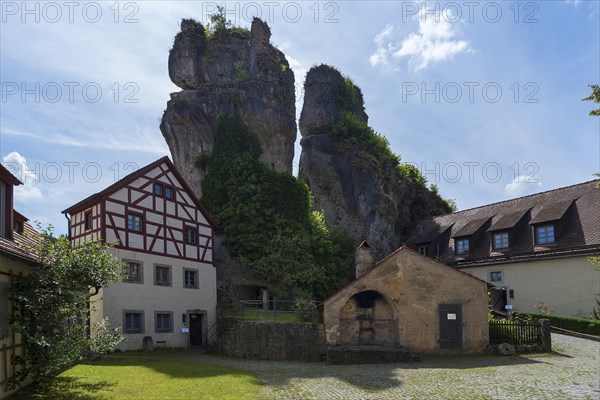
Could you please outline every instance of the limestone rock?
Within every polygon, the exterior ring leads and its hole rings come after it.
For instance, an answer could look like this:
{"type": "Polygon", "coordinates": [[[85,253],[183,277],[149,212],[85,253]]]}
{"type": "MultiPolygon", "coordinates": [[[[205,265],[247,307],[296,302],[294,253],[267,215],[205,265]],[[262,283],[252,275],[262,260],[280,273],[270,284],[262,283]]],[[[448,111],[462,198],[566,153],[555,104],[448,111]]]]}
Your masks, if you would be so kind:
{"type": "MultiPolygon", "coordinates": [[[[404,179],[398,169],[379,160],[352,141],[330,135],[331,129],[344,116],[344,108],[339,103],[343,76],[333,68],[320,66],[310,70],[306,78],[305,97],[300,123],[302,151],[300,161],[300,177],[306,181],[314,196],[314,209],[325,211],[325,217],[329,226],[340,225],[350,233],[358,244],[364,239],[372,246],[375,259],[379,260],[400,246],[419,220],[428,216],[446,213],[448,209],[442,199],[430,191],[404,179]],[[327,114],[334,117],[328,119],[327,114]]],[[[368,118],[364,111],[362,100],[353,108],[359,119],[366,122],[368,118]]]]}
{"type": "Polygon", "coordinates": [[[255,18],[250,32],[237,28],[219,31],[209,37],[200,23],[190,20],[183,20],[169,57],[169,74],[172,81],[183,90],[172,94],[162,118],[160,128],[170,149],[174,163],[196,193],[200,195],[201,181],[206,171],[193,165],[194,159],[202,153],[210,153],[218,114],[222,112],[230,113],[258,137],[262,150],[261,161],[278,171],[291,172],[296,135],[294,75],[283,53],[269,43],[270,30],[266,23],[255,18]]]}
{"type": "Polygon", "coordinates": [[[326,65],[320,65],[320,66],[312,68],[306,77],[304,102],[299,123],[301,133],[303,137],[330,132],[331,128],[344,118],[345,113],[349,111],[353,113],[363,122],[368,123],[368,117],[364,110],[362,93],[357,86],[352,85],[356,99],[355,103],[348,109],[341,108],[340,99],[342,98],[344,90],[344,78],[336,69],[326,65]]]}

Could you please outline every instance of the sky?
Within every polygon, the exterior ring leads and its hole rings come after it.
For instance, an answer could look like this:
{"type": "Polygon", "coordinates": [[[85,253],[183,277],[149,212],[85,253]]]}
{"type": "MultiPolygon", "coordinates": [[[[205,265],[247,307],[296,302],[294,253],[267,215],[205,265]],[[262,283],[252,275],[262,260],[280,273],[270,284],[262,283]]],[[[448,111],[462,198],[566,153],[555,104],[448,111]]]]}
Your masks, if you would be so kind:
{"type": "MultiPolygon", "coordinates": [[[[271,25],[271,42],[285,53],[296,78],[298,116],[302,105],[302,85],[307,70],[322,63],[332,65],[351,78],[362,90],[371,127],[388,138],[393,151],[420,169],[430,183],[437,183],[442,197],[454,199],[461,210],[591,180],[600,169],[600,118],[587,116],[595,104],[581,100],[592,92],[588,85],[600,83],[600,4],[599,0],[423,2],[402,1],[269,1],[245,2],[161,1],[29,2],[1,0],[0,5],[0,79],[2,87],[0,107],[0,161],[24,183],[15,190],[15,208],[33,221],[54,225],[57,233],[66,233],[67,222],[61,211],[148,163],[170,153],[158,125],[171,93],[181,91],[168,79],[167,58],[182,17],[207,22],[218,5],[224,5],[228,19],[247,28],[255,15],[271,25]]],[[[297,135],[295,171],[301,149],[297,135]]]]}

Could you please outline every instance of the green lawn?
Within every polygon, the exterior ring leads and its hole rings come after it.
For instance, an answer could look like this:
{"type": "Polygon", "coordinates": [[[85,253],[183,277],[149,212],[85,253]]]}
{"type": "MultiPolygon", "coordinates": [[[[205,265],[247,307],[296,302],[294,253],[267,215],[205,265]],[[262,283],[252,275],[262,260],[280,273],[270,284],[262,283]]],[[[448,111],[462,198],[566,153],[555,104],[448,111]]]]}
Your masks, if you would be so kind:
{"type": "Polygon", "coordinates": [[[260,381],[251,373],[237,369],[200,363],[190,363],[174,360],[155,358],[129,356],[121,358],[105,358],[93,361],[85,361],[71,368],[60,375],[50,388],[26,387],[9,399],[63,399],[67,400],[132,399],[233,399],[254,399],[260,388],[260,381]]]}

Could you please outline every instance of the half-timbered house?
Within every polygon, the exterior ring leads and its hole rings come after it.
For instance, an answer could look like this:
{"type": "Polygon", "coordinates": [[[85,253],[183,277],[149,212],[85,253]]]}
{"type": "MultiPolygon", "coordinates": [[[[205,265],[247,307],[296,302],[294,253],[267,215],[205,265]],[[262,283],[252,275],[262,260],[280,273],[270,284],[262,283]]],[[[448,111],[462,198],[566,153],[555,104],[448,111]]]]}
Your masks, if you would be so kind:
{"type": "Polygon", "coordinates": [[[92,300],[90,322],[94,323],[108,316],[112,325],[120,325],[125,339],[118,347],[122,349],[134,349],[142,347],[144,337],[151,336],[154,343],[162,343],[170,347],[197,346],[207,344],[207,332],[214,323],[216,304],[216,275],[213,263],[213,224],[191,189],[166,156],[129,175],[100,192],[92,195],[63,211],[69,220],[70,237],[74,245],[83,241],[103,240],[116,246],[109,251],[124,263],[125,276],[122,282],[105,286],[92,300]]]}
{"type": "MultiPolygon", "coordinates": [[[[8,169],[0,164],[0,398],[4,398],[17,389],[10,387],[10,381],[19,371],[21,367],[13,362],[16,358],[24,355],[25,349],[20,334],[10,326],[10,320],[15,310],[16,305],[11,296],[11,289],[16,279],[27,275],[36,264],[36,258],[34,250],[39,235],[29,223],[27,218],[13,208],[13,199],[14,187],[23,184],[8,169]]],[[[30,383],[32,379],[28,378],[20,385],[23,386],[30,383]]]]}

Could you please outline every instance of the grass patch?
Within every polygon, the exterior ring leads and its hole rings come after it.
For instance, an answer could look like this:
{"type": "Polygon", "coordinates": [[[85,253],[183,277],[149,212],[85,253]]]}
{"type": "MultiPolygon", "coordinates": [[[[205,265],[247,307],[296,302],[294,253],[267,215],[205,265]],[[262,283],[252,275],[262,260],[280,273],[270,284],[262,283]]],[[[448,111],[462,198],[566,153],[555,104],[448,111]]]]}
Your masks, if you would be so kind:
{"type": "Polygon", "coordinates": [[[107,399],[181,399],[185,398],[204,399],[250,399],[255,398],[260,388],[260,381],[248,372],[232,368],[199,363],[186,363],[181,361],[161,359],[125,358],[104,359],[83,362],[60,374],[48,388],[26,387],[14,395],[9,399],[59,399],[63,400],[78,399],[100,400],[107,399]]]}

